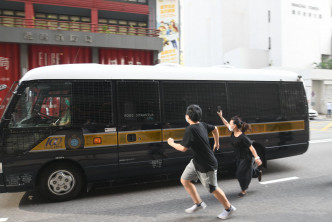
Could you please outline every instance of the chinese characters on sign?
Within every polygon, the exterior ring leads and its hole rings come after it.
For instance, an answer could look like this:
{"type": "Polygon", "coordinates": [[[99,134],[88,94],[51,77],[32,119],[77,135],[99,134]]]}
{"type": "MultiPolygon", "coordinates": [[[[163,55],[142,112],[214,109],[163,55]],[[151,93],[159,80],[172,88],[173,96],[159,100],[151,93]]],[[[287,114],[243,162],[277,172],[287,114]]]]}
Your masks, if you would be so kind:
{"type": "MultiPolygon", "coordinates": [[[[78,35],[68,34],[69,35],[61,34],[55,34],[53,39],[56,41],[61,42],[66,42],[64,41],[71,42],[79,42],[80,40],[79,36],[78,35]]],[[[41,33],[35,34],[31,32],[25,32],[23,36],[24,39],[27,40],[32,40],[36,39],[33,37],[39,38],[39,40],[42,40],[47,41],[51,39],[52,39],[50,34],[46,33],[41,33]]],[[[87,43],[92,43],[93,41],[93,39],[91,35],[85,35],[84,38],[82,38],[83,41],[87,43]]]]}
{"type": "Polygon", "coordinates": [[[4,67],[5,70],[9,70],[9,58],[1,57],[0,58],[0,67],[4,67]]]}
{"type": "Polygon", "coordinates": [[[178,0],[157,0],[157,28],[160,32],[160,36],[163,40],[163,52],[159,53],[159,57],[160,63],[179,63],[179,8],[179,4],[178,0]]]}

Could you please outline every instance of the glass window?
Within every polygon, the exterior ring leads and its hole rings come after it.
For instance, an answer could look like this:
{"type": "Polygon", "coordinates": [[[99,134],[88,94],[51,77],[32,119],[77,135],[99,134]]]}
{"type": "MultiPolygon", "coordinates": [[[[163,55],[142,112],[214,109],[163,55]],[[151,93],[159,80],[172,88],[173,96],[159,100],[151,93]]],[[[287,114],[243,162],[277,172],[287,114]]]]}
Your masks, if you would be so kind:
{"type": "Polygon", "coordinates": [[[238,83],[229,83],[227,88],[228,92],[230,117],[237,115],[245,119],[253,120],[257,118],[261,118],[274,116],[279,116],[281,111],[280,107],[279,88],[278,83],[268,83],[262,82],[260,83],[246,82],[238,83]]]}
{"type": "Polygon", "coordinates": [[[14,16],[14,11],[8,10],[3,10],[3,15],[10,16],[14,16]]]}
{"type": "Polygon", "coordinates": [[[139,0],[136,2],[140,3],[142,3],[146,4],[147,2],[147,0],[139,0]]]}
{"type": "Polygon", "coordinates": [[[127,21],[121,20],[119,20],[119,25],[127,25],[128,24],[127,21]]]}
{"type": "Polygon", "coordinates": [[[122,126],[127,124],[134,125],[137,123],[141,126],[157,122],[160,123],[159,96],[159,86],[158,82],[142,81],[125,81],[121,82],[117,82],[118,100],[119,118],[119,122],[122,126]]]}
{"type": "Polygon", "coordinates": [[[133,27],[137,26],[137,22],[131,21],[128,22],[129,26],[133,27]]]}
{"type": "Polygon", "coordinates": [[[70,20],[75,22],[79,22],[80,21],[80,17],[78,16],[70,16],[70,20]]]}
{"type": "Polygon", "coordinates": [[[47,17],[47,19],[54,19],[54,20],[58,19],[58,16],[55,14],[48,14],[47,17]]]}
{"type": "Polygon", "coordinates": [[[106,24],[107,23],[107,19],[100,19],[99,18],[98,23],[106,24]]]}
{"type": "Polygon", "coordinates": [[[22,92],[22,93],[16,106],[14,110],[9,127],[12,128],[45,127],[52,126],[60,126],[70,125],[71,119],[71,98],[71,83],[33,83],[22,92]]]}
{"type": "Polygon", "coordinates": [[[164,123],[178,124],[183,125],[184,123],[184,117],[186,110],[187,106],[192,104],[196,104],[200,106],[203,113],[202,117],[202,121],[208,122],[212,124],[221,124],[216,113],[218,106],[226,110],[226,102],[225,83],[206,82],[176,81],[172,82],[168,81],[163,83],[164,113],[164,123]]]}
{"type": "Polygon", "coordinates": [[[25,12],[20,11],[16,11],[15,15],[19,17],[25,17],[25,12]]]}
{"type": "Polygon", "coordinates": [[[281,99],[282,113],[286,116],[292,116],[305,115],[306,111],[306,102],[305,95],[302,82],[297,82],[299,83],[282,83],[281,86],[281,99]]]}
{"type": "Polygon", "coordinates": [[[92,20],[88,17],[81,17],[81,21],[84,22],[90,22],[92,20]]]}
{"type": "Polygon", "coordinates": [[[86,125],[91,125],[108,126],[113,124],[112,98],[112,87],[111,82],[77,82],[73,84],[73,113],[74,111],[73,120],[73,125],[79,125],[77,126],[86,125]]]}
{"type": "Polygon", "coordinates": [[[35,17],[37,18],[44,19],[46,18],[46,14],[42,13],[36,13],[35,17]]]}
{"type": "Polygon", "coordinates": [[[65,15],[59,15],[59,19],[62,20],[69,20],[69,16],[65,15]]]}
{"type": "Polygon", "coordinates": [[[116,21],[118,20],[110,19],[109,18],[108,23],[113,25],[117,25],[118,22],[116,21]]]}
{"type": "Polygon", "coordinates": [[[139,22],[138,25],[140,27],[147,27],[147,23],[143,22],[139,22]]]}

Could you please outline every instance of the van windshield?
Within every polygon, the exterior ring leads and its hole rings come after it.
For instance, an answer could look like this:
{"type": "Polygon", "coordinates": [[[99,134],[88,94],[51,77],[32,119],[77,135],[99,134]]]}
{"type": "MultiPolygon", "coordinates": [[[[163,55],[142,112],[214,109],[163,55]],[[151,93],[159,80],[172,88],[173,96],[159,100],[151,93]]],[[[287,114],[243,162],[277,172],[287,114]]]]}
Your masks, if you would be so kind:
{"type": "Polygon", "coordinates": [[[12,114],[11,120],[9,126],[11,128],[26,128],[35,127],[62,126],[70,124],[71,114],[70,110],[71,90],[71,84],[69,83],[62,84],[56,83],[32,83],[23,90],[12,114]]]}

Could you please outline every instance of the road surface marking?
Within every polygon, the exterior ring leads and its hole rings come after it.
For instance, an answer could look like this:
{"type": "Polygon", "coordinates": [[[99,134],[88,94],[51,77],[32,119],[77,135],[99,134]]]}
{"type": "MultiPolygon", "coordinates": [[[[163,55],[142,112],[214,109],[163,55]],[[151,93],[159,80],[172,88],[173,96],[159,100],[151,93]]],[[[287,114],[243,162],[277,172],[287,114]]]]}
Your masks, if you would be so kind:
{"type": "Polygon", "coordinates": [[[0,218],[0,222],[4,222],[8,220],[8,218],[0,218]]]}
{"type": "Polygon", "coordinates": [[[308,142],[312,144],[317,143],[321,143],[332,142],[332,139],[323,139],[321,140],[312,140],[308,142]]]}
{"type": "Polygon", "coordinates": [[[287,177],[289,178],[285,178],[273,180],[269,181],[261,182],[258,182],[263,185],[274,183],[282,182],[287,181],[299,179],[299,177],[287,177]]]}
{"type": "Polygon", "coordinates": [[[323,128],[322,131],[326,131],[328,129],[332,126],[332,122],[331,122],[323,128]]]}

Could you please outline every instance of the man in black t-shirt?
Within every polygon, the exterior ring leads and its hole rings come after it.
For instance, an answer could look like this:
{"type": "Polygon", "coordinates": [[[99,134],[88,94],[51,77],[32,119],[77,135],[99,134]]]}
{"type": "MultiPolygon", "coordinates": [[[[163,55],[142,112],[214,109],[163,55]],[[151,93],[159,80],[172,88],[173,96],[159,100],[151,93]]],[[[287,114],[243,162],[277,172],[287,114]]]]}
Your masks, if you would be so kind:
{"type": "Polygon", "coordinates": [[[170,138],[168,140],[168,144],[177,150],[185,152],[191,147],[193,154],[193,158],[187,166],[181,177],[181,182],[184,187],[191,197],[194,203],[193,206],[185,210],[186,213],[192,213],[200,209],[206,208],[207,206],[201,199],[197,191],[195,185],[190,181],[196,181],[199,179],[205,188],[217,198],[223,205],[225,209],[222,213],[217,216],[221,219],[228,219],[236,209],[235,207],[231,205],[224,193],[217,185],[217,174],[218,162],[213,152],[215,149],[219,150],[219,134],[218,130],[215,126],[200,122],[202,111],[198,105],[191,105],[187,107],[185,118],[190,125],[186,128],[184,137],[181,143],[174,143],[174,139],[170,138]],[[208,135],[211,131],[214,138],[214,144],[213,151],[210,146],[208,135]]]}

